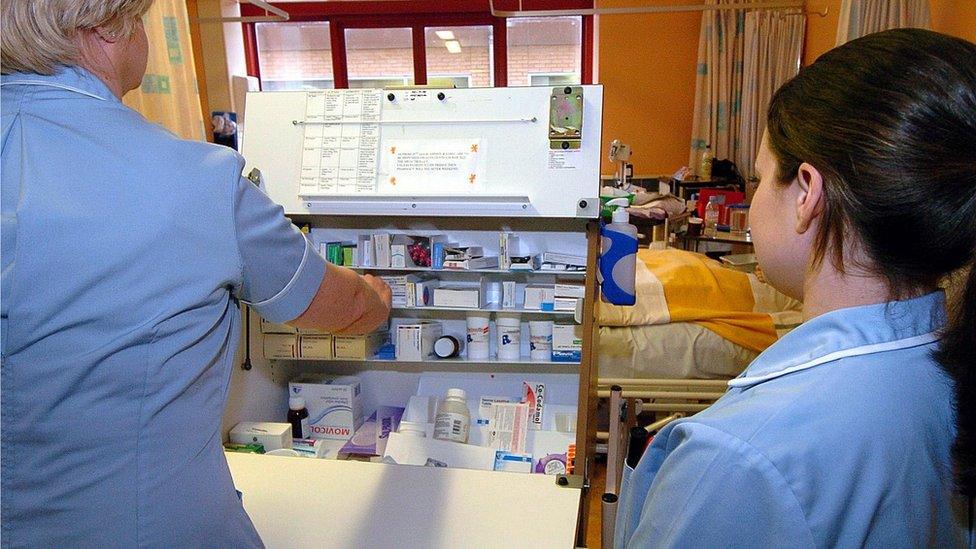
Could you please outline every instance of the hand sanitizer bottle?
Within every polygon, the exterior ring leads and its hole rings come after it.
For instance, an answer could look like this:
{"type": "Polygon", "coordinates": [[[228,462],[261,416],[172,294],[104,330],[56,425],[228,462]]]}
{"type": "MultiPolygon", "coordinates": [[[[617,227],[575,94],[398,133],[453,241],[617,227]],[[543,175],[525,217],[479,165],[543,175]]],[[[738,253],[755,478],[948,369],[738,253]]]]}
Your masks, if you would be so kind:
{"type": "Polygon", "coordinates": [[[605,225],[601,228],[601,253],[599,261],[598,280],[601,286],[601,295],[604,302],[618,305],[631,306],[636,304],[635,283],[638,242],[638,229],[629,222],[629,215],[626,209],[630,202],[625,198],[608,200],[607,205],[616,208],[612,214],[612,223],[605,225]]]}

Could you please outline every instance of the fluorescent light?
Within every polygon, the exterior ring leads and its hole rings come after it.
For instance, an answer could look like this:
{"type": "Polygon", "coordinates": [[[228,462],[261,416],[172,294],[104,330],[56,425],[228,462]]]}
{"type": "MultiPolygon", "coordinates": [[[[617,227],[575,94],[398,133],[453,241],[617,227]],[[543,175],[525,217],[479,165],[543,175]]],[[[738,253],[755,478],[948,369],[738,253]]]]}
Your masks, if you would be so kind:
{"type": "Polygon", "coordinates": [[[447,41],[446,40],[445,45],[448,51],[453,54],[460,53],[461,51],[461,46],[459,42],[455,40],[447,41]]]}
{"type": "Polygon", "coordinates": [[[442,30],[438,31],[434,31],[437,37],[443,40],[454,40],[455,38],[454,33],[449,30],[442,30]]]}

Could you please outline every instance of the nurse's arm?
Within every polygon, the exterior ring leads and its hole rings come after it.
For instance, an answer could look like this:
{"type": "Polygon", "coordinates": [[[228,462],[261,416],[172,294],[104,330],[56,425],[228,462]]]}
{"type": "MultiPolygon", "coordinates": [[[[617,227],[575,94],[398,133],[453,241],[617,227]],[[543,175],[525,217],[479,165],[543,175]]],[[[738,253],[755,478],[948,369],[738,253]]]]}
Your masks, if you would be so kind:
{"type": "Polygon", "coordinates": [[[314,329],[337,334],[364,334],[373,331],[388,319],[391,305],[391,291],[388,285],[380,279],[369,275],[362,276],[349,269],[327,263],[325,275],[308,308],[297,318],[287,323],[297,328],[314,329]]]}
{"type": "Polygon", "coordinates": [[[814,541],[803,512],[790,486],[775,466],[760,452],[747,443],[720,430],[702,424],[686,424],[670,432],[668,447],[674,445],[655,476],[641,510],[639,519],[632,533],[617,541],[616,547],[644,548],[681,547],[814,547],[814,541]]]}

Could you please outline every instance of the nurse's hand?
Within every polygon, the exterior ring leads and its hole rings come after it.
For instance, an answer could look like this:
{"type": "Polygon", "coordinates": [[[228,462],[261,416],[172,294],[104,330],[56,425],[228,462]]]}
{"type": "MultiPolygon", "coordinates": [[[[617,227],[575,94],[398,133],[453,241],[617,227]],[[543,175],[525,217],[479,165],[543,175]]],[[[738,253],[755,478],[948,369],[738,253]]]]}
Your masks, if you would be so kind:
{"type": "Polygon", "coordinates": [[[313,329],[343,335],[358,335],[372,332],[389,319],[392,296],[391,289],[382,279],[369,275],[362,276],[349,269],[328,263],[326,273],[318,290],[311,303],[304,313],[287,324],[300,328],[313,329]]]}

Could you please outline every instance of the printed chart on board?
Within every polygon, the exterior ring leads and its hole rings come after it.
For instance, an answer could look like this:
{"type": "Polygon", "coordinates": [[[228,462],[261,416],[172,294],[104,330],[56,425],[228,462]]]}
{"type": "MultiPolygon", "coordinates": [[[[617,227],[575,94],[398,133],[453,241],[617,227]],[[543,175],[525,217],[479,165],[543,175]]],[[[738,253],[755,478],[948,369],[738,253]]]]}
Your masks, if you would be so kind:
{"type": "Polygon", "coordinates": [[[372,193],[376,191],[376,177],[380,130],[379,125],[381,109],[381,90],[365,89],[361,90],[328,90],[308,92],[306,99],[300,187],[300,194],[305,196],[320,195],[348,195],[372,193]]]}

